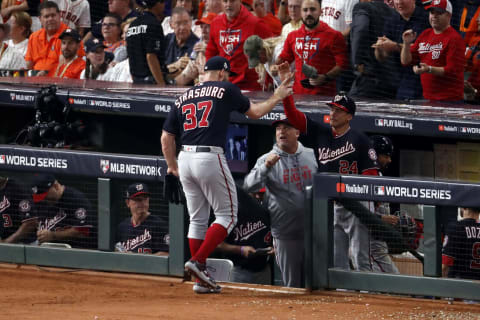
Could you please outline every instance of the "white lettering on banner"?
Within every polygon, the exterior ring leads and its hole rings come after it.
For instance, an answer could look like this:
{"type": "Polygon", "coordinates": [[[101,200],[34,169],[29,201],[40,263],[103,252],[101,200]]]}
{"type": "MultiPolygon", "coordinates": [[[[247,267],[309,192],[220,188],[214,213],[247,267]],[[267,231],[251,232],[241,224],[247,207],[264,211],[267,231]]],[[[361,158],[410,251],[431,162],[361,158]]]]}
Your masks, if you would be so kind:
{"type": "Polygon", "coordinates": [[[380,127],[397,128],[402,128],[406,129],[413,130],[413,123],[398,119],[375,119],[375,125],[380,127]]]}
{"type": "Polygon", "coordinates": [[[100,167],[105,174],[108,170],[112,173],[117,173],[134,175],[157,176],[161,176],[161,167],[151,166],[145,165],[129,164],[121,163],[109,162],[108,167],[105,167],[105,160],[100,160],[104,163],[101,162],[100,167]]]}
{"type": "Polygon", "coordinates": [[[248,239],[255,234],[260,231],[266,228],[266,226],[262,221],[258,221],[253,223],[249,222],[245,225],[242,224],[236,227],[231,231],[234,232],[235,237],[235,241],[245,240],[248,239]]]}
{"type": "Polygon", "coordinates": [[[280,120],[283,114],[282,113],[272,112],[266,114],[259,119],[264,120],[280,120]]]}
{"type": "Polygon", "coordinates": [[[157,104],[154,106],[154,110],[157,112],[163,112],[167,113],[170,112],[171,106],[169,105],[165,105],[157,104]]]}
{"type": "Polygon", "coordinates": [[[375,195],[389,196],[394,197],[417,198],[435,200],[451,200],[452,196],[450,190],[436,189],[421,188],[411,187],[389,186],[374,186],[375,195]]]}
{"type": "Polygon", "coordinates": [[[88,104],[91,106],[97,107],[101,107],[117,109],[130,109],[131,107],[130,103],[126,102],[111,101],[101,100],[88,100],[89,102],[88,104]]]}
{"type": "Polygon", "coordinates": [[[14,93],[10,93],[11,100],[14,101],[21,101],[34,102],[35,98],[35,96],[31,95],[18,94],[14,93]]]}
{"type": "Polygon", "coordinates": [[[47,168],[68,169],[68,159],[37,157],[31,157],[15,155],[1,155],[0,158],[4,157],[2,164],[17,166],[38,167],[43,168],[47,168]]]}
{"type": "Polygon", "coordinates": [[[367,185],[351,184],[353,185],[347,184],[345,184],[345,192],[349,193],[364,194],[369,194],[369,186],[367,185]]]}
{"type": "Polygon", "coordinates": [[[348,154],[355,152],[355,147],[351,143],[347,141],[345,145],[335,150],[331,150],[329,147],[319,148],[319,162],[323,164],[336,160],[348,154]]]}
{"type": "Polygon", "coordinates": [[[470,127],[462,127],[461,130],[462,133],[475,134],[480,134],[480,128],[470,127]]]}

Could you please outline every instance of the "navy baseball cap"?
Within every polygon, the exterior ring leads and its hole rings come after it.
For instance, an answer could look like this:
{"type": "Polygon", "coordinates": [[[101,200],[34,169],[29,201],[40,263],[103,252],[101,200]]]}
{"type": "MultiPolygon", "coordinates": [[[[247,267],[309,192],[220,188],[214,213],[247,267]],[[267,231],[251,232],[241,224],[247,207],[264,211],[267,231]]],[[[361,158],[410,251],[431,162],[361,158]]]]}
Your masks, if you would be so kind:
{"type": "Polygon", "coordinates": [[[287,115],[281,114],[280,117],[280,119],[273,121],[272,126],[275,127],[280,124],[282,123],[292,127],[294,127],[291,123],[286,116],[287,115]]]}
{"type": "Polygon", "coordinates": [[[69,37],[73,38],[76,42],[80,42],[81,41],[81,37],[79,33],[74,29],[69,28],[65,30],[64,30],[59,37],[59,39],[63,40],[65,37],[69,37]]]}
{"type": "Polygon", "coordinates": [[[54,176],[50,174],[35,174],[33,179],[32,186],[32,193],[33,201],[36,203],[43,201],[46,197],[48,193],[49,190],[52,186],[56,180],[54,176]]]}
{"type": "Polygon", "coordinates": [[[229,72],[231,76],[236,76],[237,74],[230,69],[230,63],[226,58],[219,56],[214,56],[207,61],[204,67],[204,71],[224,70],[229,72]]]}
{"type": "Polygon", "coordinates": [[[96,38],[91,38],[85,42],[85,51],[88,52],[94,52],[100,47],[106,48],[102,41],[96,38]]]}
{"type": "Polygon", "coordinates": [[[137,183],[135,183],[128,186],[126,193],[126,197],[127,199],[131,199],[140,195],[145,195],[150,196],[150,193],[146,184],[139,182],[137,183]]]}
{"type": "Polygon", "coordinates": [[[356,109],[356,105],[353,99],[349,97],[346,95],[338,94],[340,95],[336,95],[332,101],[332,102],[327,103],[328,106],[333,107],[337,107],[353,115],[355,114],[356,109]]]}

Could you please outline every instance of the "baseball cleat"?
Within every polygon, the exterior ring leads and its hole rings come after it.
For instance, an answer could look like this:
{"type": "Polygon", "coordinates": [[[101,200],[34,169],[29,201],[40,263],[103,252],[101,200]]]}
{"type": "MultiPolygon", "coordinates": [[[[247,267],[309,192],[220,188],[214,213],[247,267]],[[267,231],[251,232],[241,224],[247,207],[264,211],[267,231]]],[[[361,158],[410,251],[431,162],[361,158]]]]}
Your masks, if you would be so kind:
{"type": "Polygon", "coordinates": [[[208,287],[212,289],[216,289],[218,286],[215,281],[209,274],[206,269],[206,264],[202,264],[197,261],[191,260],[190,260],[185,263],[185,270],[189,273],[194,276],[202,283],[208,287]]]}
{"type": "Polygon", "coordinates": [[[221,293],[222,288],[219,285],[215,288],[214,289],[206,286],[201,283],[195,283],[193,286],[193,291],[198,294],[207,294],[214,293],[212,294],[221,293]]]}

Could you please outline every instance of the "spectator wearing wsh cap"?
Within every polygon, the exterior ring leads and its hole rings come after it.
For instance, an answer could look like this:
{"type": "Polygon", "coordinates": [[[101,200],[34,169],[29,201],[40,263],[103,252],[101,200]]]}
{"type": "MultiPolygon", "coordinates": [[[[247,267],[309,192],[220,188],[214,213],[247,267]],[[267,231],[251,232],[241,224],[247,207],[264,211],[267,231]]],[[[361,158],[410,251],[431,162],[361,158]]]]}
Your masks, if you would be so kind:
{"type": "Polygon", "coordinates": [[[270,91],[272,88],[272,84],[275,89],[281,82],[278,76],[277,68],[278,68],[275,62],[281,52],[275,50],[281,42],[281,37],[278,37],[263,39],[256,35],[252,35],[244,42],[244,52],[248,60],[248,68],[254,68],[258,75],[258,81],[261,86],[263,91],[270,91]]]}
{"type": "Polygon", "coordinates": [[[117,241],[116,250],[124,252],[142,253],[160,255],[168,255],[169,245],[168,222],[158,216],[154,215],[150,212],[150,193],[146,184],[138,182],[128,186],[125,195],[125,203],[130,212],[131,216],[127,218],[119,224],[117,232],[117,241]]]}
{"type": "Polygon", "coordinates": [[[432,28],[427,29],[418,36],[411,28],[402,34],[403,45],[400,57],[402,65],[413,65],[413,72],[420,75],[423,91],[423,98],[435,101],[463,101],[464,85],[464,77],[465,55],[466,47],[464,41],[460,35],[450,24],[452,13],[452,6],[449,0],[434,0],[430,1],[425,1],[425,9],[429,10],[429,21],[432,28]]]}
{"type": "Polygon", "coordinates": [[[281,271],[284,284],[290,287],[299,287],[303,286],[304,237],[305,187],[312,185],[312,178],[318,167],[312,149],[304,147],[298,140],[300,133],[283,114],[282,119],[274,122],[276,143],[271,151],[261,156],[257,161],[254,167],[244,179],[244,188],[249,192],[256,192],[265,186],[266,190],[265,196],[271,220],[271,227],[277,263],[281,271]]]}
{"type": "Polygon", "coordinates": [[[96,236],[93,223],[96,219],[96,215],[93,211],[90,202],[84,194],[75,188],[61,184],[52,174],[36,174],[33,179],[32,190],[36,211],[34,215],[38,217],[37,240],[39,244],[47,242],[56,242],[69,244],[73,247],[92,248],[96,248],[96,236]]]}
{"type": "Polygon", "coordinates": [[[77,56],[77,53],[80,47],[81,43],[81,37],[79,33],[74,29],[69,28],[62,32],[62,34],[58,37],[61,41],[61,55],[58,62],[49,70],[48,75],[49,77],[62,78],[79,79],[82,72],[85,68],[85,60],[82,58],[77,56]]]}
{"type": "Polygon", "coordinates": [[[81,79],[85,79],[104,80],[104,77],[109,67],[110,62],[114,59],[114,53],[104,51],[106,47],[101,40],[95,38],[91,38],[85,42],[86,52],[86,66],[80,77],[81,79]]]}
{"type": "Polygon", "coordinates": [[[210,26],[213,20],[218,14],[213,13],[209,13],[208,15],[200,19],[195,22],[196,25],[201,28],[201,36],[199,41],[194,45],[192,54],[190,56],[190,60],[186,68],[175,79],[176,85],[188,85],[200,81],[200,77],[203,73],[204,66],[206,61],[205,52],[206,48],[209,38],[210,30],[210,26]]]}

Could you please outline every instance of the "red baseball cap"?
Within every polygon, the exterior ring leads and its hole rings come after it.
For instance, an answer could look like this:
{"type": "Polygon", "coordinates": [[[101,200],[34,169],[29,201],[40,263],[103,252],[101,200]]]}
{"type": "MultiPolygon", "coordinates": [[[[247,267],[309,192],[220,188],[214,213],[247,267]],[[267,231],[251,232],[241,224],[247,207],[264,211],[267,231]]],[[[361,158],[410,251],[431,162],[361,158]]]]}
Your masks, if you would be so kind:
{"type": "Polygon", "coordinates": [[[428,10],[432,9],[445,12],[452,14],[452,6],[449,0],[425,0],[427,1],[422,1],[422,5],[423,4],[425,9],[428,10]]]}
{"type": "Polygon", "coordinates": [[[217,15],[216,13],[211,12],[207,14],[209,15],[203,17],[195,22],[195,25],[208,24],[209,26],[217,15]]]}

